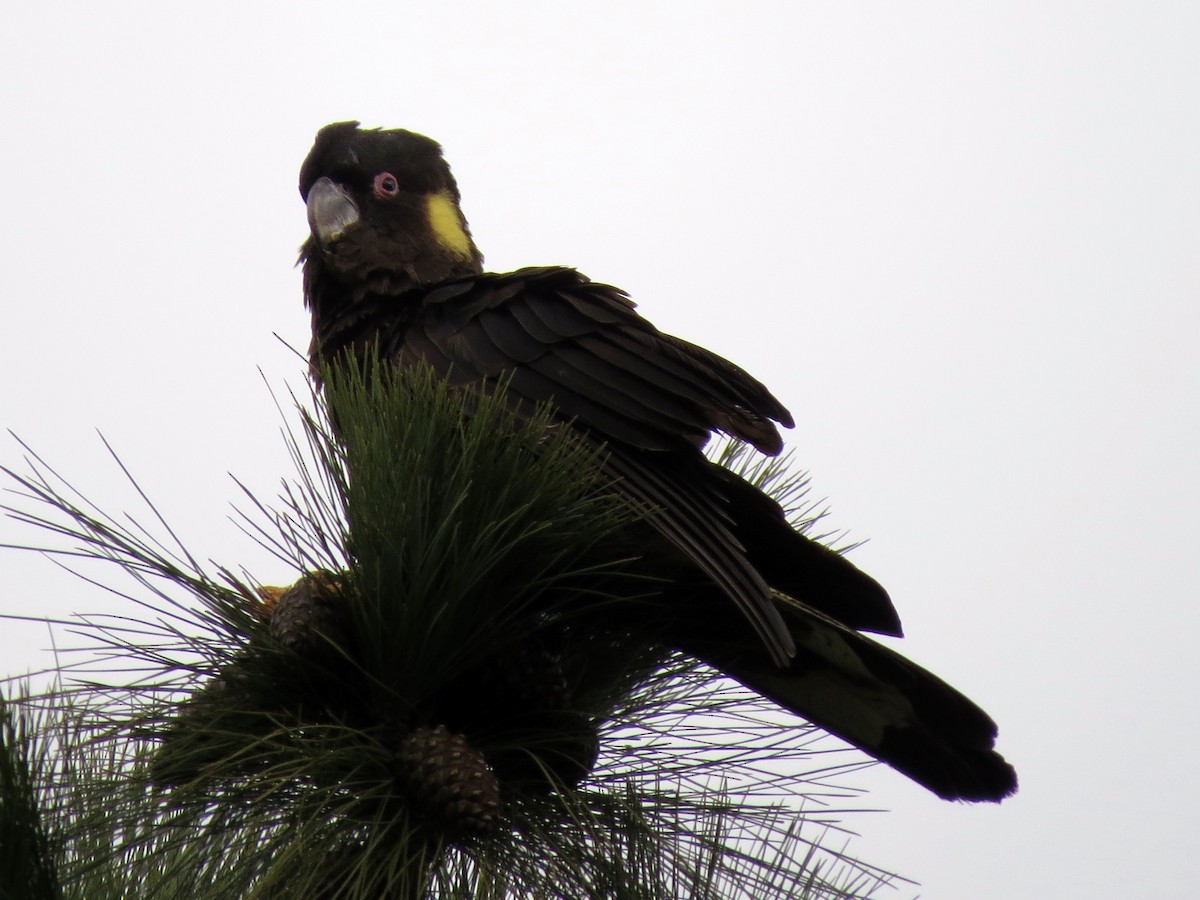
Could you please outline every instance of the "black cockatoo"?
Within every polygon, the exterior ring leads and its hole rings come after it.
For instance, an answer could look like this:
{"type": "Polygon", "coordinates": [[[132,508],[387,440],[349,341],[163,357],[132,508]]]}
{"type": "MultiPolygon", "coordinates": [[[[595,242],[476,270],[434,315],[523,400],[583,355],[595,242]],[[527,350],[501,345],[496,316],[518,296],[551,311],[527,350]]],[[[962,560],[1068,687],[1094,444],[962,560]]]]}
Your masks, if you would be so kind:
{"type": "Polygon", "coordinates": [[[518,407],[548,402],[583,441],[604,448],[604,474],[610,489],[645,513],[648,523],[709,589],[684,593],[657,639],[704,660],[747,686],[866,751],[947,799],[998,800],[1016,790],[1015,770],[993,749],[997,726],[978,706],[930,673],[859,632],[900,635],[900,623],[886,591],[842,556],[794,531],[777,502],[701,453],[710,433],[720,431],[773,456],[783,447],[776,425],[793,426],[789,412],[762,384],[736,365],[698,346],[661,332],[637,313],[625,293],[564,267],[527,268],[506,274],[486,273],[460,207],[460,194],[438,142],[406,130],[361,129],[356,121],[322,127],[299,175],[311,233],[302,250],[305,300],[313,318],[310,357],[315,367],[373,348],[398,365],[425,363],[456,387],[480,391],[506,380],[508,399],[518,407]]]}

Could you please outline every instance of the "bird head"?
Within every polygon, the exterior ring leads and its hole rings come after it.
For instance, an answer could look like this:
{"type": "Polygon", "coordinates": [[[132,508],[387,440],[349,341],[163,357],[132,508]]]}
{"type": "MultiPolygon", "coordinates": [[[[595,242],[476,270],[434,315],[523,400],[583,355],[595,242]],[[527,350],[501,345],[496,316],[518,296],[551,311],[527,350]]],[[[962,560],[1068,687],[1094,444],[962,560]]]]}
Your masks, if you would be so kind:
{"type": "Polygon", "coordinates": [[[373,289],[388,294],[482,271],[482,257],[471,238],[467,223],[459,207],[459,191],[438,142],[406,130],[362,129],[353,121],[330,124],[320,130],[300,172],[299,189],[306,203],[311,234],[300,254],[307,268],[314,261],[337,279],[371,284],[373,289]]]}

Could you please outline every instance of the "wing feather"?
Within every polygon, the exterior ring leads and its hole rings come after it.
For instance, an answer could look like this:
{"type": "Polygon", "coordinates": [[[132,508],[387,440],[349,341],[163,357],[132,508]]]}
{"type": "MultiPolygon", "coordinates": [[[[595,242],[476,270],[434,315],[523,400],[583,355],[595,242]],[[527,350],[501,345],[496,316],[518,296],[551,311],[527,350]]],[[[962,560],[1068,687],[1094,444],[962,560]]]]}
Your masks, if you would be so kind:
{"type": "MultiPolygon", "coordinates": [[[[717,585],[753,627],[777,665],[785,666],[795,647],[766,582],[739,541],[721,480],[696,469],[707,465],[697,451],[713,430],[724,429],[772,453],[780,443],[772,421],[791,421],[783,407],[760,383],[720,357],[664,335],[637,314],[632,302],[619,290],[593,283],[568,268],[527,269],[508,275],[481,275],[439,285],[423,295],[394,297],[381,333],[379,315],[366,322],[388,356],[403,364],[423,360],[455,386],[485,390],[505,379],[515,408],[547,401],[591,443],[608,446],[606,471],[616,491],[632,505],[648,511],[648,521],[717,585]]],[[[349,321],[329,335],[353,347],[358,323],[349,321]]],[[[335,347],[321,347],[322,356],[336,351],[335,347]]]]}
{"type": "Polygon", "coordinates": [[[761,638],[776,663],[784,666],[794,650],[786,625],[770,598],[770,590],[735,535],[718,480],[699,477],[685,462],[720,421],[746,419],[746,409],[774,410],[783,408],[760,384],[712,354],[683,352],[635,313],[632,304],[619,291],[592,284],[571,270],[540,270],[474,279],[472,291],[443,295],[410,330],[411,342],[432,342],[457,373],[466,367],[484,379],[509,378],[509,392],[525,403],[552,402],[563,418],[583,426],[591,442],[608,444],[606,469],[616,488],[630,503],[647,510],[650,523],[686,555],[733,601],[761,638]]]}
{"type": "Polygon", "coordinates": [[[771,599],[770,589],[746,556],[743,547],[729,530],[730,522],[717,497],[696,488],[680,467],[647,454],[612,447],[604,467],[618,489],[638,506],[648,511],[647,521],[702,569],[736,605],[766,646],[775,665],[786,668],[795,652],[795,645],[786,623],[771,599]]]}
{"type": "MultiPolygon", "coordinates": [[[[564,415],[602,431],[616,420],[629,421],[646,450],[699,446],[709,432],[720,429],[747,440],[767,452],[777,452],[781,443],[771,419],[791,422],[786,410],[764,387],[739,368],[709,352],[663,334],[637,315],[631,302],[618,290],[594,284],[570,269],[541,269],[470,278],[466,292],[458,285],[436,289],[436,302],[426,302],[417,328],[457,367],[467,365],[489,379],[525,366],[538,370],[553,391],[537,400],[553,399],[564,415]]],[[[628,440],[624,433],[610,436],[628,440]]]]}

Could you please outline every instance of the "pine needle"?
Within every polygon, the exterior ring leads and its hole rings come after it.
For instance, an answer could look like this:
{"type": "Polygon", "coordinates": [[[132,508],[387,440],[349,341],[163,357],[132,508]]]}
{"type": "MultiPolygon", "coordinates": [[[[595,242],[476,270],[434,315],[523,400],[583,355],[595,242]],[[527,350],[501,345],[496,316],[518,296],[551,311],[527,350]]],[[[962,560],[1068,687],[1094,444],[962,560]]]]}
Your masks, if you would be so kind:
{"type": "MultiPolygon", "coordinates": [[[[1,770],[7,844],[21,849],[31,897],[340,897],[344,898],[707,897],[869,897],[898,880],[831,847],[855,798],[842,778],[859,763],[842,763],[817,732],[693,660],[657,645],[610,614],[655,593],[655,581],[631,563],[626,532],[635,516],[601,488],[594,451],[582,448],[543,411],[514,418],[503,397],[458,394],[419,369],[404,377],[370,369],[326,374],[326,394],[298,404],[301,425],[285,432],[295,472],[271,502],[240,486],[249,506],[235,517],[248,538],[293,568],[298,582],[288,590],[265,590],[236,565],[201,564],[118,459],[148,522],[105,514],[26,446],[28,472],[5,470],[18,487],[8,513],[51,536],[49,552],[71,567],[102,560],[124,575],[125,587],[82,573],[124,603],[125,613],[59,622],[77,643],[63,652],[61,684],[3,706],[1,770]]],[[[809,526],[821,516],[804,502],[805,483],[768,464],[748,471],[809,526]]],[[[735,448],[729,464],[746,464],[735,448]]]]}

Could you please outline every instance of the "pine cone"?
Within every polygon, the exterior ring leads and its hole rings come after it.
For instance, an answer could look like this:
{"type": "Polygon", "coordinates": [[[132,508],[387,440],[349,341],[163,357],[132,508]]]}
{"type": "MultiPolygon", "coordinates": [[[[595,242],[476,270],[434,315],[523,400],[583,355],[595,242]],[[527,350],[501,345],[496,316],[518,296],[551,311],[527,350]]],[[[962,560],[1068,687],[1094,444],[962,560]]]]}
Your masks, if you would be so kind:
{"type": "Polygon", "coordinates": [[[499,783],[483,755],[469,745],[464,737],[440,726],[416,728],[402,740],[397,752],[401,780],[407,786],[416,805],[427,814],[449,828],[460,831],[478,833],[486,830],[496,822],[500,811],[500,794],[499,783]]]}
{"type": "Polygon", "coordinates": [[[303,655],[328,654],[331,642],[344,646],[346,642],[346,631],[343,611],[340,607],[341,580],[337,576],[322,569],[304,575],[291,587],[281,592],[270,608],[269,630],[272,637],[281,644],[303,655]]]}

